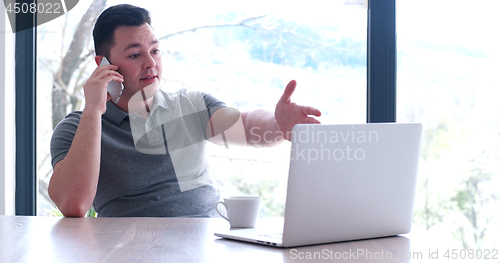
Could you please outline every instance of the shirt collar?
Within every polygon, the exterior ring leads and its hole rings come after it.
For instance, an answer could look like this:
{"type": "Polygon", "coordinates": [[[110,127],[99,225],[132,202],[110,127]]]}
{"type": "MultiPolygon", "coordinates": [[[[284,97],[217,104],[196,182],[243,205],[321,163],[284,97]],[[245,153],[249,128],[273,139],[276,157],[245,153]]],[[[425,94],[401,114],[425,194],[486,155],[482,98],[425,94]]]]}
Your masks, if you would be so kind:
{"type": "MultiPolygon", "coordinates": [[[[120,124],[129,114],[126,113],[120,109],[113,103],[112,103],[110,99],[106,104],[107,109],[103,116],[110,120],[112,122],[116,125],[120,125],[120,124]]],[[[160,89],[156,95],[154,97],[153,105],[152,109],[156,109],[157,107],[161,107],[165,109],[169,109],[169,107],[167,101],[165,100],[165,96],[164,92],[160,89]]]]}
{"type": "Polygon", "coordinates": [[[165,109],[169,109],[169,107],[167,101],[165,100],[165,96],[169,96],[165,94],[164,95],[164,91],[160,89],[156,95],[154,97],[153,105],[153,109],[159,106],[165,109]]]}
{"type": "Polygon", "coordinates": [[[102,115],[116,125],[118,126],[119,124],[129,115],[120,109],[113,103],[112,103],[110,99],[106,104],[107,110],[106,108],[106,112],[102,115]]]}

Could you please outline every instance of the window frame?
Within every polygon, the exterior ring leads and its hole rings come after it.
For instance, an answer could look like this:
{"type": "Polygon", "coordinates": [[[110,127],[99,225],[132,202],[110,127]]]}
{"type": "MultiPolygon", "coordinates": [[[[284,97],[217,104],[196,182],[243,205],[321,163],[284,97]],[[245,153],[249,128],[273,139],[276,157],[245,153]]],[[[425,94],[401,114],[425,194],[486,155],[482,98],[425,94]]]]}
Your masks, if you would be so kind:
{"type": "Polygon", "coordinates": [[[377,0],[375,1],[369,1],[367,28],[367,123],[388,122],[396,122],[396,83],[397,71],[396,24],[396,9],[395,0],[377,0]]]}
{"type": "MultiPolygon", "coordinates": [[[[36,156],[36,53],[37,26],[16,33],[15,51],[16,63],[15,67],[16,89],[16,195],[15,203],[16,215],[37,215],[36,201],[37,195],[36,156]]],[[[374,1],[364,0],[368,1],[367,32],[367,123],[382,122],[396,122],[396,117],[396,11],[395,0],[378,0],[374,1]]],[[[35,25],[36,13],[31,16],[16,16],[16,23],[29,23],[35,25]]],[[[36,0],[22,0],[23,3],[36,3],[36,0]]]]}
{"type": "MultiPolygon", "coordinates": [[[[26,24],[33,27],[15,33],[15,111],[16,141],[15,172],[16,176],[15,199],[15,215],[36,215],[37,184],[36,169],[36,68],[37,64],[36,59],[36,13],[28,13],[24,14],[20,13],[16,15],[16,28],[25,28],[26,24]]],[[[19,3],[36,4],[36,0],[20,0],[19,3]]]]}

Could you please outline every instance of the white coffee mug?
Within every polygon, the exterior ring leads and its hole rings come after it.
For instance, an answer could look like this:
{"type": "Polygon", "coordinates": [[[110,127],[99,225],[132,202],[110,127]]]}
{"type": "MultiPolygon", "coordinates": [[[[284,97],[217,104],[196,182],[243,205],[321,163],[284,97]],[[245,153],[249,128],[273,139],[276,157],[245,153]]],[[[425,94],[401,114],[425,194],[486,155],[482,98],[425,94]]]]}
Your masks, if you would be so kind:
{"type": "Polygon", "coordinates": [[[224,198],[224,202],[219,201],[216,205],[215,208],[217,212],[223,218],[230,222],[231,227],[236,227],[241,228],[245,227],[249,228],[254,227],[257,219],[260,205],[261,198],[257,196],[233,196],[224,198]],[[226,211],[227,217],[220,212],[218,208],[220,203],[225,207],[226,211]]]}

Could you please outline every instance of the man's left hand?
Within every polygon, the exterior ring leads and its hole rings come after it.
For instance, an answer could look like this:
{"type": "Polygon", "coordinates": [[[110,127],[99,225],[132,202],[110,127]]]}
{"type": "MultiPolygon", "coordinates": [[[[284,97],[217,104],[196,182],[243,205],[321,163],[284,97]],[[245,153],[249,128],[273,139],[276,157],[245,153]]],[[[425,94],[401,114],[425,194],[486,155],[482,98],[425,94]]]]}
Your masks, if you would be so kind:
{"type": "Polygon", "coordinates": [[[292,80],[287,85],[284,92],[275,109],[275,118],[280,130],[282,133],[285,139],[290,141],[290,133],[292,129],[295,124],[304,123],[315,123],[319,124],[320,122],[313,117],[309,117],[312,115],[317,117],[321,116],[321,112],[317,109],[313,107],[307,106],[302,106],[291,102],[291,97],[296,87],[296,81],[292,80]]]}

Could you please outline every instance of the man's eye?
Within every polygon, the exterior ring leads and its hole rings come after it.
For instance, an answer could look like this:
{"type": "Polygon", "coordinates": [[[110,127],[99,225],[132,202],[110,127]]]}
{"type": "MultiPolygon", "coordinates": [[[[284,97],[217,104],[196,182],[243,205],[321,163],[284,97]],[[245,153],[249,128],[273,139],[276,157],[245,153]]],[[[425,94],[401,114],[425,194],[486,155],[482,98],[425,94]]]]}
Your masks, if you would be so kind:
{"type": "Polygon", "coordinates": [[[129,58],[136,58],[140,55],[136,54],[132,54],[134,55],[130,55],[129,58]]]}

